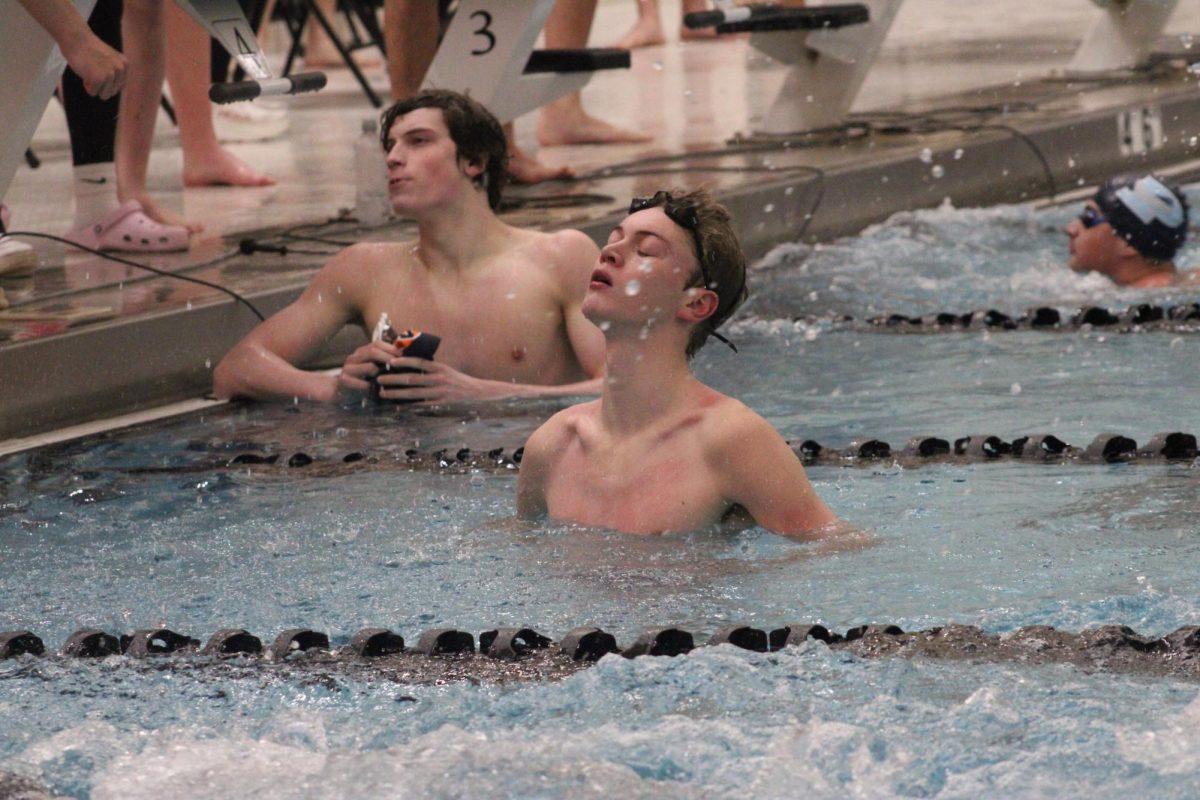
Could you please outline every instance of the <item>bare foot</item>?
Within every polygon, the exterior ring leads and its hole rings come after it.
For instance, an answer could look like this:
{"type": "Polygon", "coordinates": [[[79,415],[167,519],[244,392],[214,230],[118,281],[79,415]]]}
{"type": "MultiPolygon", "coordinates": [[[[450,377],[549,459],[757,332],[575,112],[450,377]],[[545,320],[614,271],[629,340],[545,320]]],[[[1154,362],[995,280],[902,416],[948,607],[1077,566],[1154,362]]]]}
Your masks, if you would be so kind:
{"type": "Polygon", "coordinates": [[[610,46],[621,49],[633,49],[664,44],[666,40],[660,19],[655,15],[640,15],[634,26],[619,40],[610,46]]]}
{"type": "Polygon", "coordinates": [[[258,172],[224,148],[218,148],[215,152],[205,157],[185,160],[183,172],[183,184],[188,187],[214,186],[258,187],[274,185],[276,181],[269,176],[258,172]]]}
{"type": "Polygon", "coordinates": [[[198,233],[204,230],[204,225],[190,222],[180,215],[164,209],[147,195],[142,195],[131,198],[122,198],[122,202],[132,198],[139,201],[146,215],[162,224],[184,227],[191,233],[198,233]]]}
{"type": "Polygon", "coordinates": [[[638,143],[650,141],[653,137],[642,132],[625,129],[591,116],[584,111],[578,93],[542,107],[537,128],[539,142],[543,145],[558,145],[600,143],[638,143]]]}
{"type": "Polygon", "coordinates": [[[513,182],[521,184],[532,184],[552,180],[572,178],[575,173],[569,166],[554,167],[542,163],[510,143],[508,166],[508,172],[513,182]]]}

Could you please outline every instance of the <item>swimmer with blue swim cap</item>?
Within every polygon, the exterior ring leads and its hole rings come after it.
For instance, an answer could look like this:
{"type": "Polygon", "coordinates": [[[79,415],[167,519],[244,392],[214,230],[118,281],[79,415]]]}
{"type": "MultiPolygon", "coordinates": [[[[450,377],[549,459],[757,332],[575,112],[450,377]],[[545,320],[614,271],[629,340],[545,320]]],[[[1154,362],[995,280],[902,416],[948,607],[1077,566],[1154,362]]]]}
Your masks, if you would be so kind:
{"type": "Polygon", "coordinates": [[[702,384],[690,371],[689,360],[710,336],[723,340],[716,330],[746,298],[746,263],[727,211],[703,192],[661,193],[634,200],[627,215],[611,232],[594,267],[581,311],[604,332],[606,367],[601,399],[562,410],[534,432],[525,446],[518,484],[518,511],[523,517],[543,517],[632,533],[658,533],[693,530],[724,522],[756,525],[795,539],[822,540],[839,547],[854,538],[814,491],[796,454],[766,420],[738,401],[702,384]]]}
{"type": "Polygon", "coordinates": [[[1189,215],[1188,205],[1183,193],[1153,175],[1115,177],[1100,187],[1078,218],[1071,221],[1064,230],[1070,238],[1070,268],[1078,272],[1097,272],[1105,275],[1119,285],[1140,288],[1164,287],[1184,283],[1200,283],[1195,270],[1180,274],[1172,260],[1186,239],[1189,215]]]}

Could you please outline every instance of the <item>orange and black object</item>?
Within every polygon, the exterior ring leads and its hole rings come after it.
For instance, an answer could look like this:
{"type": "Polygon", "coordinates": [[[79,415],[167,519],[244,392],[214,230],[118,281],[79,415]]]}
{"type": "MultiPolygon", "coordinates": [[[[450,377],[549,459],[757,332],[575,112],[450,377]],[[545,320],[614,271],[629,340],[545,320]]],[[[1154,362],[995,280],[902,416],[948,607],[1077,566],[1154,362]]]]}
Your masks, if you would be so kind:
{"type": "MultiPolygon", "coordinates": [[[[398,333],[389,326],[382,334],[381,340],[398,348],[403,356],[423,359],[432,361],[441,341],[439,336],[419,331],[408,330],[398,333]]],[[[385,402],[380,396],[381,386],[378,382],[378,376],[391,373],[396,374],[419,372],[419,369],[398,367],[393,369],[390,365],[383,365],[379,373],[370,381],[370,397],[377,402],[385,402]]],[[[417,401],[413,400],[387,400],[386,402],[407,403],[417,401]]]]}

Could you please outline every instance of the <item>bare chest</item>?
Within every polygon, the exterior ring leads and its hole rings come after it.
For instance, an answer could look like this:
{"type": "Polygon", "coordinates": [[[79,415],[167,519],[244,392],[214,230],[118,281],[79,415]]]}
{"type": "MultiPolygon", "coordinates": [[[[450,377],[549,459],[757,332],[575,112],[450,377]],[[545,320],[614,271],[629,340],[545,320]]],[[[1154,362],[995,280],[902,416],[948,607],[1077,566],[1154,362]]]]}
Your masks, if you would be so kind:
{"type": "Polygon", "coordinates": [[[502,271],[462,280],[432,279],[415,271],[403,270],[381,282],[365,304],[365,326],[372,329],[381,314],[386,312],[397,330],[421,330],[442,337],[436,360],[477,377],[526,383],[557,383],[578,379],[581,371],[566,336],[563,309],[547,281],[522,276],[516,271],[502,271]]]}
{"type": "Polygon", "coordinates": [[[716,476],[708,466],[699,441],[682,433],[663,443],[642,442],[613,446],[576,440],[564,451],[546,485],[546,500],[551,517],[628,532],[656,533],[697,529],[719,521],[728,507],[716,476]]]}

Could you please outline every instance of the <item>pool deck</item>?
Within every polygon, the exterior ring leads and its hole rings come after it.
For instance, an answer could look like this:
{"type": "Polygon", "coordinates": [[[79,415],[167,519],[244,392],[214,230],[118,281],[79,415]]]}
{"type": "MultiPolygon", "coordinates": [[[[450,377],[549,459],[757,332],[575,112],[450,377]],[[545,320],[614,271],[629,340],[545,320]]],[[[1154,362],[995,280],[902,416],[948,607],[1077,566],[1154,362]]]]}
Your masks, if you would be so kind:
{"type": "MultiPolygon", "coordinates": [[[[835,135],[779,141],[748,137],[775,93],[786,69],[754,51],[743,37],[665,45],[634,51],[632,70],[598,73],[583,93],[586,107],[609,121],[656,134],[646,145],[544,147],[536,152],[542,161],[573,166],[579,179],[511,189],[507,222],[545,229],[577,227],[599,241],[620,217],[629,197],[669,186],[707,187],[731,208],[749,254],[757,257],[781,242],[849,235],[900,210],[950,203],[959,206],[1072,198],[1114,172],[1155,168],[1190,180],[1200,155],[1200,97],[1196,75],[1181,67],[1200,28],[1200,4],[1179,4],[1161,47],[1181,57],[1124,80],[1068,79],[1060,73],[1097,9],[1088,0],[1064,0],[1048,11],[1032,0],[1009,0],[1004,18],[983,21],[956,0],[907,0],[851,115],[866,123],[835,135]],[[1154,109],[1162,120],[1162,140],[1133,153],[1118,135],[1120,117],[1154,109]]],[[[0,282],[12,305],[0,318],[0,441],[201,396],[210,388],[212,367],[256,322],[249,310],[218,292],[33,240],[42,262],[31,279],[0,282]]],[[[366,230],[353,222],[328,223],[354,204],[353,142],[362,119],[376,115],[347,71],[330,71],[330,86],[321,93],[290,99],[291,130],[273,142],[229,145],[234,153],[278,179],[276,187],[181,189],[178,139],[167,120],[161,120],[148,183],[158,197],[206,226],[188,253],[132,259],[230,287],[268,314],[290,303],[338,244],[291,238],[287,232],[340,242],[408,237],[412,227],[402,222],[366,230]],[[236,243],[247,235],[307,253],[240,255],[236,243]]],[[[71,225],[71,169],[62,112],[52,106],[32,143],[44,166],[20,170],[5,200],[14,213],[14,229],[60,234],[71,225]]],[[[633,21],[633,1],[601,0],[592,44],[607,45],[633,21]]],[[[334,340],[317,362],[332,366],[360,335],[350,331],[334,340]]],[[[517,121],[518,141],[528,150],[536,150],[532,116],[517,121]]],[[[368,73],[385,96],[385,77],[378,66],[368,73]]],[[[675,20],[675,3],[664,3],[664,19],[675,20]]]]}

